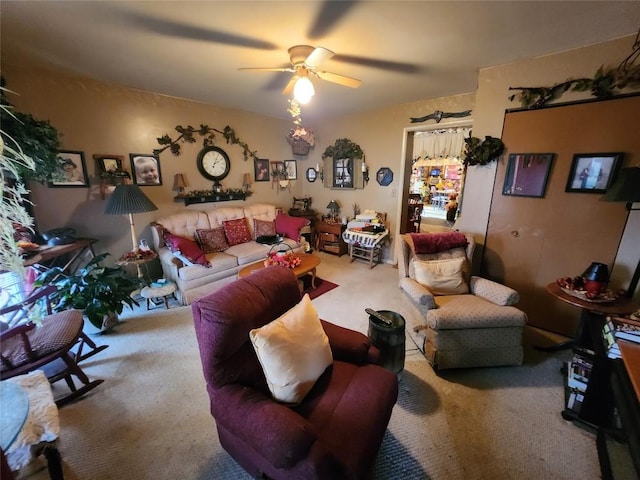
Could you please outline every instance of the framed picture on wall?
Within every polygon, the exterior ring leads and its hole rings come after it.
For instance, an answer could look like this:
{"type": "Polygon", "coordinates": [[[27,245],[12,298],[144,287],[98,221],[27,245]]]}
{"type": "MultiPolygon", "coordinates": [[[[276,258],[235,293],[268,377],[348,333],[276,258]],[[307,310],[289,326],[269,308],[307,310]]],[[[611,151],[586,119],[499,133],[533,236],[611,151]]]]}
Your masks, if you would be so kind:
{"type": "Polygon", "coordinates": [[[89,183],[85,160],[83,151],[59,151],[57,159],[58,161],[58,169],[53,173],[49,182],[49,187],[88,187],[89,183]]]}
{"type": "Polygon", "coordinates": [[[134,154],[130,154],[131,169],[133,173],[133,182],[138,185],[147,186],[162,185],[162,181],[159,158],[157,155],[149,154],[134,154]]]}
{"type": "Polygon", "coordinates": [[[254,159],[254,174],[255,182],[268,182],[270,179],[269,165],[270,163],[268,159],[254,159]]]}
{"type": "Polygon", "coordinates": [[[565,192],[596,193],[601,194],[606,192],[612,183],[615,176],[622,162],[623,154],[619,152],[611,153],[596,153],[574,154],[565,192]]]}
{"type": "Polygon", "coordinates": [[[285,168],[287,172],[288,178],[290,180],[296,180],[297,178],[297,164],[296,160],[285,160],[285,168]]]}
{"type": "Polygon", "coordinates": [[[502,192],[503,195],[531,197],[536,197],[540,198],[544,197],[554,155],[553,153],[527,153],[517,154],[509,154],[504,184],[502,192]]]}

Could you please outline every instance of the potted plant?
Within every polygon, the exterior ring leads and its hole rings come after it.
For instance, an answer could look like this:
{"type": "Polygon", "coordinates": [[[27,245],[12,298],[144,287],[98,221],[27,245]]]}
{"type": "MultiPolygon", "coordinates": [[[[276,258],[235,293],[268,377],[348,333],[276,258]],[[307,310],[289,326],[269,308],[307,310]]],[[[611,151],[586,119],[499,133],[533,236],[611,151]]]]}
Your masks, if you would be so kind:
{"type": "Polygon", "coordinates": [[[17,152],[5,153],[17,160],[15,164],[20,178],[27,178],[43,184],[51,179],[51,175],[59,169],[58,151],[60,147],[60,136],[56,128],[46,120],[39,120],[28,114],[17,112],[6,96],[7,93],[14,93],[5,88],[5,81],[3,76],[0,80],[0,99],[2,106],[0,110],[0,122],[2,126],[2,135],[4,143],[11,146],[18,145],[17,152]],[[33,165],[25,164],[20,158],[20,154],[35,160],[33,165]]]}
{"type": "Polygon", "coordinates": [[[55,267],[38,276],[34,286],[55,285],[58,289],[52,296],[52,305],[55,312],[71,309],[82,310],[85,317],[97,328],[102,332],[106,331],[117,323],[118,316],[123,310],[125,304],[131,307],[139,304],[130,296],[140,285],[139,279],[128,276],[122,267],[107,267],[99,264],[110,254],[104,253],[94,258],[83,268],[71,275],[65,275],[59,267],[55,267]]]}
{"type": "Polygon", "coordinates": [[[351,158],[349,159],[363,158],[364,153],[359,145],[346,138],[340,138],[335,141],[334,145],[328,146],[322,156],[322,158],[330,157],[334,159],[340,159],[351,158]]]}
{"type": "Polygon", "coordinates": [[[4,87],[4,79],[0,77],[0,184],[2,188],[2,206],[0,210],[0,271],[11,271],[24,278],[25,272],[18,240],[31,240],[30,232],[33,222],[29,209],[29,203],[26,199],[29,192],[25,184],[25,179],[29,178],[43,183],[58,168],[57,159],[57,150],[59,146],[58,133],[49,123],[36,120],[32,116],[18,113],[8,101],[6,95],[11,92],[4,87]],[[25,238],[17,238],[17,231],[26,233],[25,238]]]}

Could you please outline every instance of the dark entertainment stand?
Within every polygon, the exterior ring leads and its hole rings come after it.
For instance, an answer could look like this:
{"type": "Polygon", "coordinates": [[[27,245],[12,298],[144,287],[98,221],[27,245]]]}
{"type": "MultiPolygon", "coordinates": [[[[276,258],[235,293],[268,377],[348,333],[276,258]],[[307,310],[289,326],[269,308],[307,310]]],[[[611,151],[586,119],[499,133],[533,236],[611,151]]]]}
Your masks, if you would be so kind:
{"type": "MultiPolygon", "coordinates": [[[[617,340],[624,358],[608,359],[602,332],[606,316],[583,309],[581,322],[583,326],[581,338],[577,338],[574,350],[574,359],[588,367],[586,386],[581,402],[571,401],[571,395],[576,392],[567,385],[566,406],[562,413],[563,418],[578,423],[597,433],[596,442],[603,479],[630,478],[640,478],[640,400],[632,379],[636,381],[640,372],[640,344],[617,340]],[[618,462],[611,462],[611,452],[614,448],[618,462]],[[623,471],[627,474],[619,477],[619,471],[623,471]]],[[[569,367],[567,384],[572,374],[569,367]]]]}

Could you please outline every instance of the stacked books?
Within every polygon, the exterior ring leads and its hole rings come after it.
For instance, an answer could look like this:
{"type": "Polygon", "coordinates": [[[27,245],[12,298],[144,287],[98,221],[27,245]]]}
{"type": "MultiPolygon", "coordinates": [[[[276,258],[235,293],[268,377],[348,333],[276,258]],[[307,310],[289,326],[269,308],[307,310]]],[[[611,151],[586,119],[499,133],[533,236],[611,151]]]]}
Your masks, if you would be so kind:
{"type": "Polygon", "coordinates": [[[621,354],[616,340],[623,340],[636,343],[640,343],[640,322],[625,318],[617,317],[607,317],[606,321],[603,327],[603,337],[607,351],[608,358],[620,358],[621,354]]]}
{"type": "Polygon", "coordinates": [[[568,362],[567,369],[568,376],[567,382],[569,389],[569,396],[567,402],[567,408],[572,410],[577,413],[580,412],[593,367],[594,361],[593,352],[584,348],[575,348],[572,360],[568,362]]]}

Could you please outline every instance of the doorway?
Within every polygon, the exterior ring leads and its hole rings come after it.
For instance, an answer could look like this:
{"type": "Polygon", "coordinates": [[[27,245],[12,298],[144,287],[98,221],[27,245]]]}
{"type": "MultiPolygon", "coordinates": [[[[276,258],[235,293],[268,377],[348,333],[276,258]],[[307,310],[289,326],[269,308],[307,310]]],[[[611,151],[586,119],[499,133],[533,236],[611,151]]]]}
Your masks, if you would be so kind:
{"type": "Polygon", "coordinates": [[[405,128],[404,149],[402,167],[402,183],[400,187],[402,194],[399,199],[398,212],[399,224],[398,233],[406,233],[407,213],[405,206],[418,193],[423,205],[421,223],[425,230],[450,229],[461,212],[464,186],[464,170],[462,162],[464,147],[464,138],[469,136],[473,124],[469,119],[444,125],[436,125],[405,128]],[[456,207],[447,220],[447,204],[451,202],[449,196],[455,196],[456,207]]]}

